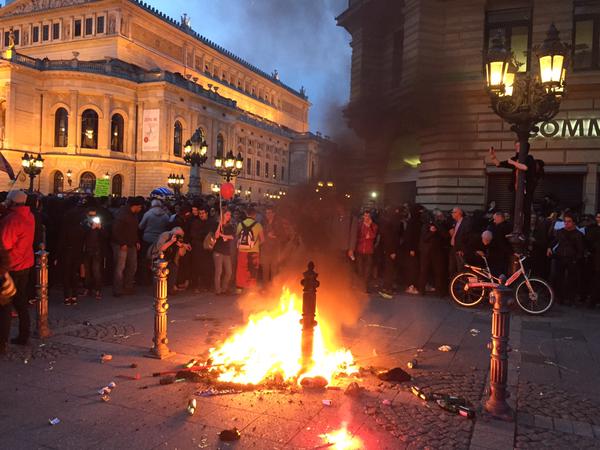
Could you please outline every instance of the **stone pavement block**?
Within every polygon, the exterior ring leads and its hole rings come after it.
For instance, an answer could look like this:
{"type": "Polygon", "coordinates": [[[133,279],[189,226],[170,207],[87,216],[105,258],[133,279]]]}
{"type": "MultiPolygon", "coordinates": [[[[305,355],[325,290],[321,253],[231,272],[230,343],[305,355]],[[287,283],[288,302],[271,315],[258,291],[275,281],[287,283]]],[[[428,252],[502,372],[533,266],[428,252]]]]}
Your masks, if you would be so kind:
{"type": "Polygon", "coordinates": [[[581,436],[590,437],[594,437],[594,433],[591,425],[588,423],[576,421],[572,421],[573,428],[573,432],[578,435],[581,436]]]}
{"type": "Polygon", "coordinates": [[[474,446],[501,450],[506,449],[512,449],[514,440],[514,423],[492,419],[488,421],[478,420],[475,424],[471,441],[471,449],[474,446]]]}
{"type": "Polygon", "coordinates": [[[573,433],[573,426],[572,421],[566,419],[558,418],[554,417],[556,418],[553,418],[554,425],[554,429],[561,432],[568,433],[573,433]]]}
{"type": "Polygon", "coordinates": [[[594,434],[594,436],[598,439],[600,439],[600,426],[597,425],[593,425],[592,427],[594,434]]]}
{"type": "Polygon", "coordinates": [[[534,415],[534,423],[535,427],[551,430],[553,430],[554,426],[552,419],[552,418],[545,416],[539,415],[535,414],[537,415],[534,415]]]}
{"type": "Polygon", "coordinates": [[[302,428],[306,426],[306,422],[295,421],[268,416],[264,415],[257,418],[257,419],[241,430],[244,435],[252,436],[276,443],[282,446],[291,440],[302,428]],[[273,426],[275,422],[277,426],[273,426]]]}
{"type": "Polygon", "coordinates": [[[519,425],[534,426],[534,416],[530,414],[527,413],[519,412],[517,416],[517,422],[519,425]]]}

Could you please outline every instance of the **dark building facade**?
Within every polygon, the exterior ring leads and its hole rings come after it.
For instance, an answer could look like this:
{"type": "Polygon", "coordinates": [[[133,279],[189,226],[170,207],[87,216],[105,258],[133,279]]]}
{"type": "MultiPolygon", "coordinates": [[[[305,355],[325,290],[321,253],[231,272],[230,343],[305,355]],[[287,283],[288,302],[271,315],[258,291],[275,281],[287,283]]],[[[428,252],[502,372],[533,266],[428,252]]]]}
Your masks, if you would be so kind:
{"type": "Polygon", "coordinates": [[[458,204],[470,210],[483,208],[493,200],[503,209],[509,209],[511,195],[508,191],[510,173],[496,168],[486,156],[492,145],[503,160],[514,154],[514,136],[508,125],[492,112],[484,84],[484,57],[491,39],[499,36],[514,53],[521,71],[537,71],[535,46],[541,44],[551,23],[555,23],[563,41],[572,45],[571,63],[567,76],[568,91],[558,116],[552,122],[541,124],[541,132],[530,141],[533,156],[546,162],[546,174],[536,190],[536,202],[549,201],[561,208],[569,207],[592,213],[598,208],[598,164],[600,160],[600,0],[350,0],[348,8],[336,19],[352,36],[352,69],[350,102],[345,112],[350,125],[364,141],[364,191],[381,190],[388,204],[414,200],[427,206],[448,209],[458,204]]]}

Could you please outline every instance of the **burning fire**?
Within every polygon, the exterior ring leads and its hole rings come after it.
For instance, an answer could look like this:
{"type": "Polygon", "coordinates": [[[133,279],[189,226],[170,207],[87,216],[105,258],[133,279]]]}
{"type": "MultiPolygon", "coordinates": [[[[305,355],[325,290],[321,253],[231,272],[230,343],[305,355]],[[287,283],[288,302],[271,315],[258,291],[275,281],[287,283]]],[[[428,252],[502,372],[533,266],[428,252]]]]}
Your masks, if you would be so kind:
{"type": "Polygon", "coordinates": [[[347,431],[347,423],[344,422],[339,430],[338,430],[318,436],[323,439],[325,446],[338,450],[359,450],[364,448],[362,440],[359,437],[353,436],[347,431]]]}
{"type": "MultiPolygon", "coordinates": [[[[279,378],[286,382],[300,381],[299,376],[302,368],[301,333],[302,302],[293,293],[284,288],[278,307],[271,311],[258,313],[250,316],[248,324],[232,336],[219,348],[210,350],[211,364],[220,366],[219,381],[244,384],[258,384],[263,381],[279,378]]],[[[301,377],[314,376],[322,376],[330,383],[334,376],[343,373],[349,374],[357,372],[350,350],[336,348],[330,340],[324,338],[324,323],[319,323],[314,329],[313,366],[301,377]]]]}

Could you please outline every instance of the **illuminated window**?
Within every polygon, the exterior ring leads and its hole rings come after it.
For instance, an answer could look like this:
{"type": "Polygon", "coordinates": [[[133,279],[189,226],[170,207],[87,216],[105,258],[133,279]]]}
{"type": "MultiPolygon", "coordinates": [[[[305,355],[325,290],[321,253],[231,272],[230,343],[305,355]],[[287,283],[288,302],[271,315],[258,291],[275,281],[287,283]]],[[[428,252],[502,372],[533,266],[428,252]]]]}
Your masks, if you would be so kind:
{"type": "Polygon", "coordinates": [[[180,157],[182,156],[183,140],[183,127],[180,121],[176,121],[174,125],[174,137],[173,150],[174,156],[180,157]]]}
{"type": "Polygon", "coordinates": [[[493,11],[489,11],[486,16],[485,45],[484,54],[487,54],[487,49],[491,47],[495,39],[500,39],[506,48],[512,51],[518,66],[518,72],[526,72],[530,66],[531,44],[531,11],[528,7],[524,9],[513,9],[493,11]]]}
{"type": "Polygon", "coordinates": [[[124,139],[124,121],[123,117],[119,114],[114,114],[111,119],[111,151],[122,152],[124,151],[123,145],[124,139]]]}
{"type": "Polygon", "coordinates": [[[53,179],[53,193],[55,194],[63,192],[64,188],[64,176],[62,172],[57,170],[54,174],[53,179]]]}
{"type": "Polygon", "coordinates": [[[55,115],[55,138],[54,147],[67,147],[68,143],[68,111],[64,108],[57,108],[55,115]]]}
{"type": "Polygon", "coordinates": [[[122,175],[118,174],[113,176],[112,181],[112,187],[111,192],[113,196],[118,196],[118,197],[122,196],[123,179],[122,175]]]}
{"type": "Polygon", "coordinates": [[[94,174],[90,172],[85,172],[81,174],[79,186],[82,191],[86,193],[93,193],[95,188],[96,182],[96,178],[94,174]]]}
{"type": "Polygon", "coordinates": [[[600,69],[600,15],[586,15],[575,18],[575,28],[573,42],[573,65],[574,69],[600,69]]]}
{"type": "Polygon", "coordinates": [[[81,147],[83,148],[98,149],[98,115],[93,109],[89,109],[84,111],[82,115],[81,126],[81,147]]]}

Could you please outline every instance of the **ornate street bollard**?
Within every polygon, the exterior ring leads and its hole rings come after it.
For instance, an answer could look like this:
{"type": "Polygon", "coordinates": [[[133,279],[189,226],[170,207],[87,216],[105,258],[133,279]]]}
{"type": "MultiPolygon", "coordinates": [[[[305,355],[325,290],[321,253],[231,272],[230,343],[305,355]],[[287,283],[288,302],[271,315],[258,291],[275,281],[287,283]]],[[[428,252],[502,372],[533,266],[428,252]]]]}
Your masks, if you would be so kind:
{"type": "Polygon", "coordinates": [[[159,259],[155,261],[153,266],[155,294],[154,295],[154,308],[155,312],[154,321],[154,331],[153,346],[147,356],[159,359],[164,359],[174,355],[167,346],[168,342],[167,333],[167,311],[169,307],[167,296],[167,277],[169,272],[167,268],[169,262],[164,259],[164,255],[161,253],[159,259]]]}
{"type": "Polygon", "coordinates": [[[493,303],[492,328],[492,342],[488,345],[491,351],[490,370],[490,396],[485,405],[485,410],[491,415],[497,418],[505,420],[513,420],[513,411],[506,401],[508,397],[507,387],[508,369],[508,356],[509,348],[508,344],[510,327],[510,320],[509,299],[512,294],[512,290],[503,285],[496,285],[493,289],[490,295],[490,303],[493,303]]]}
{"type": "Polygon", "coordinates": [[[302,330],[302,371],[309,370],[313,362],[313,345],[314,329],[317,324],[315,319],[316,307],[316,290],[319,286],[318,275],[314,270],[315,264],[312,261],[308,263],[308,270],[303,273],[303,279],[301,283],[303,287],[303,295],[302,330]]]}
{"type": "Polygon", "coordinates": [[[41,243],[39,247],[41,249],[36,254],[36,262],[35,266],[36,274],[36,286],[37,309],[36,328],[35,333],[36,337],[43,339],[51,336],[51,332],[49,328],[48,319],[48,257],[49,253],[45,250],[45,244],[41,243]]]}

